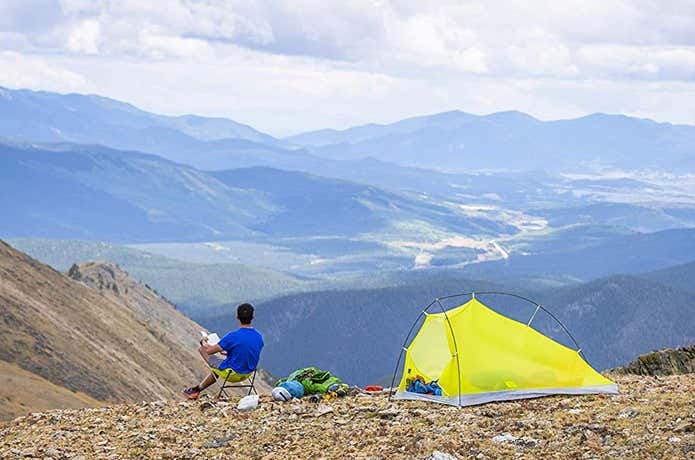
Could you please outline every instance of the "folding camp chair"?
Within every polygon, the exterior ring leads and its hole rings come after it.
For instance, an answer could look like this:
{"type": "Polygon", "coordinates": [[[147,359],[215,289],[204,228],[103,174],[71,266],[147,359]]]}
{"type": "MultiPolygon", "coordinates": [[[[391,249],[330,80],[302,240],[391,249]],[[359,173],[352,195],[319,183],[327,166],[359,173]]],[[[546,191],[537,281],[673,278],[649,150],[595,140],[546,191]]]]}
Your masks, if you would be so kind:
{"type": "Polygon", "coordinates": [[[220,370],[213,368],[211,368],[214,374],[218,376],[220,379],[224,376],[217,398],[218,400],[223,396],[228,399],[229,397],[227,390],[238,388],[248,388],[248,396],[252,393],[257,394],[254,384],[257,370],[255,370],[249,374],[238,374],[230,369],[220,370]]]}

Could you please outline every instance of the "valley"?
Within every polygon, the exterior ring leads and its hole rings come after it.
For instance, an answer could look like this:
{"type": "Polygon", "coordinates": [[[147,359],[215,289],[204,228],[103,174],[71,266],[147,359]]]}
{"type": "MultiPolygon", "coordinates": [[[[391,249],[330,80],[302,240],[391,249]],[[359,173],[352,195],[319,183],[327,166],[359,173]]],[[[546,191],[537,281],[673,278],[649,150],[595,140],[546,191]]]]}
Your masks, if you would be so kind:
{"type": "MultiPolygon", "coordinates": [[[[398,352],[412,321],[433,298],[460,292],[505,291],[540,301],[571,330],[588,361],[599,370],[620,366],[642,352],[695,342],[693,271],[695,256],[695,177],[688,167],[677,167],[690,153],[684,145],[695,145],[695,128],[603,114],[546,123],[514,111],[481,116],[456,111],[409,119],[390,125],[367,125],[343,131],[321,131],[280,139],[228,119],[159,115],[105,97],[5,90],[0,101],[0,175],[0,236],[27,257],[6,246],[3,282],[5,332],[21,338],[8,342],[2,364],[13,382],[26,381],[45,389],[47,397],[37,408],[92,406],[115,402],[174,398],[181,387],[200,376],[194,346],[201,327],[223,334],[237,325],[231,307],[248,300],[258,307],[257,325],[267,338],[262,360],[265,381],[309,364],[329,369],[352,384],[388,384],[398,352]],[[107,361],[90,354],[77,361],[72,356],[96,334],[107,338],[99,342],[107,361]],[[120,365],[118,382],[76,376],[106,371],[105,364],[120,365]],[[36,355],[18,354],[26,347],[41,349],[36,355]],[[74,323],[81,325],[77,337],[69,341],[74,323]],[[52,331],[37,319],[51,317],[52,331]],[[150,380],[143,388],[136,381],[143,374],[150,380]],[[171,364],[171,349],[182,357],[171,364]],[[639,128],[636,140],[628,134],[639,128]]],[[[530,305],[488,294],[482,298],[495,310],[525,323],[534,312],[530,305]]],[[[567,346],[575,346],[564,331],[542,314],[535,319],[533,327],[567,346]]],[[[6,417],[32,408],[25,395],[5,396],[6,417]]]]}

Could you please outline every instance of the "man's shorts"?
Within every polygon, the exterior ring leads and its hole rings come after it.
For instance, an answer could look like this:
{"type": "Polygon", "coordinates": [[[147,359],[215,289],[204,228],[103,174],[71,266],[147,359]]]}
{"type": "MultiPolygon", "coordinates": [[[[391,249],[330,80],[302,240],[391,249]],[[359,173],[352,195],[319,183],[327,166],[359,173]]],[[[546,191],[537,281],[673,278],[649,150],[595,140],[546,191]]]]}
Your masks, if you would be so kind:
{"type": "Polygon", "coordinates": [[[216,354],[209,356],[208,361],[207,361],[213,374],[218,377],[221,377],[227,381],[227,382],[234,383],[240,382],[245,380],[252,374],[240,374],[236,372],[231,368],[223,369],[219,369],[219,367],[224,360],[225,359],[216,354]]]}

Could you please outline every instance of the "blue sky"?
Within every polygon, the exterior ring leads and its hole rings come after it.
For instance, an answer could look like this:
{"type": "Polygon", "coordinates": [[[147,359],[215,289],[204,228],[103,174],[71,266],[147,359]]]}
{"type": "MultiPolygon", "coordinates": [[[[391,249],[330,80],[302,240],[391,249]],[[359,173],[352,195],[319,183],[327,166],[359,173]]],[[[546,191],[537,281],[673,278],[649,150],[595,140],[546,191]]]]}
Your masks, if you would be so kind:
{"type": "Polygon", "coordinates": [[[367,122],[388,122],[409,116],[454,109],[478,113],[517,109],[544,119],[573,117],[597,111],[635,115],[666,121],[695,124],[695,1],[539,1],[330,1],[94,0],[3,0],[0,4],[0,85],[65,92],[90,92],[125,100],[146,109],[169,114],[193,113],[229,117],[277,135],[328,127],[340,128],[367,122]]]}

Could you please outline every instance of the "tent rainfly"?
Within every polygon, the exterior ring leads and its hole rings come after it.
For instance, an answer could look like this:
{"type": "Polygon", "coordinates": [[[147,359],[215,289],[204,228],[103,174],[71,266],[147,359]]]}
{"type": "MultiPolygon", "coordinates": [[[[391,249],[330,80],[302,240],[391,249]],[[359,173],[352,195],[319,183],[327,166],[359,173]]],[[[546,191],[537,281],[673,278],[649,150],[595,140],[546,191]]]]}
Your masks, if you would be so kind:
{"type": "Polygon", "coordinates": [[[405,355],[402,378],[393,399],[432,401],[461,407],[496,401],[504,401],[560,394],[618,394],[617,385],[593,369],[581,356],[581,349],[571,349],[542,334],[530,326],[540,309],[547,313],[574,339],[564,326],[549,311],[528,299],[512,294],[492,292],[483,294],[500,294],[520,298],[537,306],[527,325],[497,313],[475,298],[475,292],[437,299],[430,304],[415,322],[406,339],[397,363],[392,384],[393,388],[401,359],[405,355]],[[417,376],[426,382],[437,381],[442,390],[441,396],[406,391],[410,383],[417,376]],[[464,295],[473,297],[467,303],[446,311],[439,301],[464,295]],[[412,341],[407,345],[414,328],[423,314],[426,318],[412,341]],[[441,312],[429,313],[429,309],[437,304],[441,312]]]}

